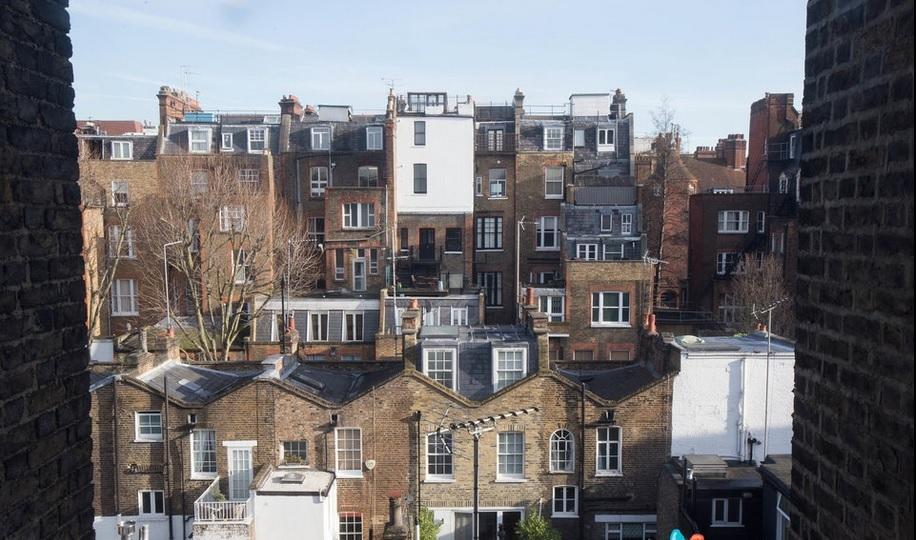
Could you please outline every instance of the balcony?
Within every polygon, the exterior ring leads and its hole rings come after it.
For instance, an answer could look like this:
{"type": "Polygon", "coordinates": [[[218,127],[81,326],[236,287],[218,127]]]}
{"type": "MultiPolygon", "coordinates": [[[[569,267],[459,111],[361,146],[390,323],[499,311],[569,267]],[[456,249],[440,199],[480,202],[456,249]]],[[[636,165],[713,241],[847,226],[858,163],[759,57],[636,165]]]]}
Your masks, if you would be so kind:
{"type": "Polygon", "coordinates": [[[219,478],[216,478],[194,503],[195,526],[199,524],[250,523],[253,516],[253,499],[250,495],[246,500],[226,500],[222,496],[218,496],[219,490],[219,478]]]}
{"type": "Polygon", "coordinates": [[[475,133],[475,151],[479,153],[514,153],[516,148],[515,139],[515,134],[502,131],[491,130],[483,133],[475,133]]]}

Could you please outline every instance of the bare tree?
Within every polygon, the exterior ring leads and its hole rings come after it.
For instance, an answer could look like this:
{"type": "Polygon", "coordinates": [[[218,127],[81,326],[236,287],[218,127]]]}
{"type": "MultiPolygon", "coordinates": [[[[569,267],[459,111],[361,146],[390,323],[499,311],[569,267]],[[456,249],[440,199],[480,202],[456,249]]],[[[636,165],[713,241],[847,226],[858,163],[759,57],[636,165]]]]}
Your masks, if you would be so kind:
{"type": "MultiPolygon", "coordinates": [[[[755,307],[759,309],[789,296],[785,283],[781,257],[771,254],[766,254],[759,258],[755,256],[746,256],[742,258],[732,284],[733,303],[736,307],[735,324],[740,331],[749,332],[753,330],[757,322],[767,323],[766,319],[759,321],[753,316],[752,311],[755,307]]],[[[774,310],[772,316],[772,333],[794,338],[794,315],[791,305],[782,305],[774,310]]]]}
{"type": "Polygon", "coordinates": [[[274,194],[258,176],[245,174],[255,169],[243,158],[178,156],[161,160],[159,192],[141,201],[136,222],[137,234],[145,256],[144,284],[148,296],[143,304],[159,316],[166,313],[166,300],[173,311],[171,323],[183,339],[207,361],[228,360],[231,348],[250,330],[250,322],[260,314],[266,299],[276,294],[285,280],[289,294],[302,294],[313,286],[319,261],[318,251],[303,225],[292,217],[284,205],[275,203],[274,194]],[[169,298],[165,298],[165,258],[168,266],[169,298]],[[187,314],[176,318],[174,313],[187,314]]]}
{"type": "Polygon", "coordinates": [[[92,159],[89,148],[85,141],[80,141],[79,161],[81,200],[81,209],[83,216],[83,247],[82,252],[87,293],[87,310],[89,342],[92,343],[101,332],[101,321],[105,306],[109,301],[111,291],[120,262],[134,256],[133,234],[131,228],[131,208],[127,201],[118,201],[115,194],[108,192],[102,182],[97,160],[92,159]]]}

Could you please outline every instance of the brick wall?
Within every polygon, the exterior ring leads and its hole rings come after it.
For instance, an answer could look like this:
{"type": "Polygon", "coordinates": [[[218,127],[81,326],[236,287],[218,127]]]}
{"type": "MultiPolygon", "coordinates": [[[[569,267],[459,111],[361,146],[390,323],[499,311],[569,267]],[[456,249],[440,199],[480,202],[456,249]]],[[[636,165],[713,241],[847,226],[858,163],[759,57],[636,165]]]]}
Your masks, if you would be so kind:
{"type": "Polygon", "coordinates": [[[913,1],[820,1],[808,2],[797,302],[796,396],[794,422],[792,492],[797,514],[792,517],[793,532],[798,538],[913,537],[913,82],[913,1]]]}
{"type": "MultiPolygon", "coordinates": [[[[536,251],[537,226],[533,223],[543,216],[561,216],[561,207],[562,199],[549,199],[545,197],[545,167],[564,167],[564,185],[573,182],[573,152],[542,153],[521,153],[516,156],[516,213],[517,219],[525,218],[525,224],[519,240],[520,277],[523,285],[528,282],[531,273],[554,271],[562,274],[562,257],[560,251],[536,251]]],[[[504,222],[504,228],[508,226],[515,230],[517,224],[504,222]]],[[[514,244],[506,249],[514,250],[514,244]]]]}
{"type": "Polygon", "coordinates": [[[62,2],[14,2],[0,3],[0,412],[0,538],[92,538],[91,451],[87,365],[85,291],[83,287],[77,155],[70,56],[69,17],[62,2]]]}
{"type": "Polygon", "coordinates": [[[480,177],[482,182],[480,195],[475,196],[474,203],[475,216],[500,216],[503,220],[503,250],[499,252],[475,252],[474,263],[474,272],[503,272],[503,304],[501,308],[493,306],[486,310],[486,320],[487,324],[512,323],[515,319],[516,292],[515,271],[515,247],[516,219],[515,208],[516,186],[515,156],[511,155],[479,155],[475,156],[475,176],[480,177]],[[503,168],[506,172],[506,189],[505,197],[493,198],[489,196],[490,192],[488,181],[489,169],[503,168]]]}

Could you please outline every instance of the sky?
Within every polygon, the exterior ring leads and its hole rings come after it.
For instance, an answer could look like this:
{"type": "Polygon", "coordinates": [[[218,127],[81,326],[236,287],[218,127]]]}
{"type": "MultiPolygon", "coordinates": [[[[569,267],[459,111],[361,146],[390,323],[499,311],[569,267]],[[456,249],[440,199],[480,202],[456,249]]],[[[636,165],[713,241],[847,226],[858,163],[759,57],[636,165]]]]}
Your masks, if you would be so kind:
{"type": "Polygon", "coordinates": [[[70,5],[77,118],[147,120],[154,124],[158,121],[156,93],[162,84],[197,93],[204,109],[278,111],[278,101],[284,94],[295,94],[303,104],[349,104],[357,111],[382,111],[391,81],[396,91],[446,91],[451,95],[471,94],[477,103],[510,102],[516,88],[521,88],[529,105],[563,104],[574,93],[612,92],[619,87],[628,97],[627,109],[634,114],[637,135],[653,132],[652,114],[665,100],[689,135],[688,146],[711,146],[731,132],[747,134],[750,104],[768,92],[793,92],[800,107],[804,64],[805,2],[798,0],[705,0],[697,3],[680,0],[599,0],[584,2],[473,0],[445,2],[270,0],[73,0],[70,5]]]}

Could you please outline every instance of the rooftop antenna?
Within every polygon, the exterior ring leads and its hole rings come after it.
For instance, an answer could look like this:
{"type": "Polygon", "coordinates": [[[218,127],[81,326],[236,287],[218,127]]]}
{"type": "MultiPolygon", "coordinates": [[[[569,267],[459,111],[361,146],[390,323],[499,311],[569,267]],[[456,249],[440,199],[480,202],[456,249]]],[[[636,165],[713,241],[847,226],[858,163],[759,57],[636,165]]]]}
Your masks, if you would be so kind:
{"type": "Polygon", "coordinates": [[[649,256],[648,250],[646,250],[642,258],[643,262],[647,264],[668,264],[668,262],[660,259],[649,256]]]}
{"type": "Polygon", "coordinates": [[[180,67],[180,76],[179,80],[181,87],[183,91],[187,92],[190,85],[191,80],[191,76],[199,74],[200,73],[191,71],[192,66],[187,64],[181,64],[180,67]]]}
{"type": "Polygon", "coordinates": [[[751,312],[756,320],[760,320],[759,314],[767,314],[767,325],[766,329],[767,337],[767,349],[765,369],[765,399],[764,422],[763,450],[762,459],[765,460],[768,452],[768,428],[769,392],[769,384],[770,358],[772,353],[771,348],[772,322],[772,313],[775,308],[784,303],[791,300],[791,297],[786,296],[772,302],[764,307],[758,309],[756,304],[752,304],[752,308],[751,312]]]}
{"type": "Polygon", "coordinates": [[[396,82],[401,80],[403,79],[397,78],[381,77],[381,79],[386,85],[393,94],[394,91],[396,82]]]}

